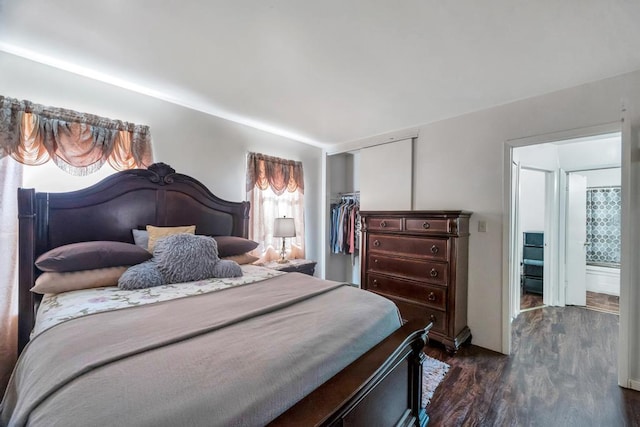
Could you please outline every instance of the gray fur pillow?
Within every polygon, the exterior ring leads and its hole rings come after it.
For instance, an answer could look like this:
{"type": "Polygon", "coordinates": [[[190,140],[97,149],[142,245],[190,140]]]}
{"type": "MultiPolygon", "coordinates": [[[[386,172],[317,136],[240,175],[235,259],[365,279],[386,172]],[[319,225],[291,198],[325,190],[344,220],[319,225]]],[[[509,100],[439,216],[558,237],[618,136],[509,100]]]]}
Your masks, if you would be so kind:
{"type": "Polygon", "coordinates": [[[215,273],[228,274],[227,270],[216,270],[216,266],[220,261],[216,242],[212,237],[182,233],[169,236],[159,240],[153,251],[154,259],[167,283],[179,283],[200,280],[215,277],[236,277],[232,276],[219,275],[215,273]]]}
{"type": "Polygon", "coordinates": [[[230,260],[221,260],[215,265],[214,272],[214,277],[221,278],[241,277],[243,275],[242,270],[240,266],[237,262],[230,260]]]}
{"type": "Polygon", "coordinates": [[[156,264],[153,260],[151,260],[129,267],[120,277],[118,281],[118,286],[120,289],[129,290],[141,289],[164,285],[165,283],[164,279],[156,264]]]}

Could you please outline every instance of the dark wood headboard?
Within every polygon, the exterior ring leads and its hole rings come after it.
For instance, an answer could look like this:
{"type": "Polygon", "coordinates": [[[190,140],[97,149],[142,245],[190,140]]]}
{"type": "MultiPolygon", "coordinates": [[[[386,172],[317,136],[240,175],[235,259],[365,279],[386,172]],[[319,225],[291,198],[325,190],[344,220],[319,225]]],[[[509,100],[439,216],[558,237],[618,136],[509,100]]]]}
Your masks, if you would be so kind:
{"type": "Polygon", "coordinates": [[[67,244],[88,241],[119,241],[133,243],[132,229],[143,228],[147,225],[164,226],[196,225],[196,234],[215,236],[227,235],[248,237],[249,202],[230,202],[218,198],[196,179],[177,173],[168,165],[158,162],[147,169],[135,169],[117,173],[88,188],[67,193],[46,193],[22,188],[18,190],[19,228],[19,302],[18,347],[20,352],[29,340],[29,335],[34,325],[36,310],[39,298],[30,291],[40,271],[36,268],[34,263],[38,256],[51,249],[67,244]]]}

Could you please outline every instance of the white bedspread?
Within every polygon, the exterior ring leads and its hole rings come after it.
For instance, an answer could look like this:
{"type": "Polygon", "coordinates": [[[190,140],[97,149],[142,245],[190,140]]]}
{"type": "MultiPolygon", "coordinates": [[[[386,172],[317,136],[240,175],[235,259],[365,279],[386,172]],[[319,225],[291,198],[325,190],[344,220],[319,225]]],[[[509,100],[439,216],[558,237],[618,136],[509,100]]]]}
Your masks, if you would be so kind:
{"type": "Polygon", "coordinates": [[[252,265],[242,265],[243,276],[238,278],[213,278],[199,281],[161,286],[137,290],[122,290],[117,287],[107,287],[88,289],[57,294],[45,294],[37,312],[36,323],[31,335],[32,338],[53,326],[64,321],[89,314],[147,304],[211,292],[260,281],[287,273],[252,265]]]}

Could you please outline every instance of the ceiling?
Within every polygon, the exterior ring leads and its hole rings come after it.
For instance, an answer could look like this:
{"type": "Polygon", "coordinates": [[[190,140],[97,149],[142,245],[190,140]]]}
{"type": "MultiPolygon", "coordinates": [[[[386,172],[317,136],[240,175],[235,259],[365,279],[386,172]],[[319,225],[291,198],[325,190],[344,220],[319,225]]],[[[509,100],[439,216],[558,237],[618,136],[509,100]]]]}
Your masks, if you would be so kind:
{"type": "Polygon", "coordinates": [[[91,1],[81,0],[0,0],[0,49],[104,80],[205,112],[316,145],[342,143],[407,128],[640,69],[640,2],[633,0],[463,0],[453,1],[431,0],[210,0],[206,1],[130,0],[91,1]]]}

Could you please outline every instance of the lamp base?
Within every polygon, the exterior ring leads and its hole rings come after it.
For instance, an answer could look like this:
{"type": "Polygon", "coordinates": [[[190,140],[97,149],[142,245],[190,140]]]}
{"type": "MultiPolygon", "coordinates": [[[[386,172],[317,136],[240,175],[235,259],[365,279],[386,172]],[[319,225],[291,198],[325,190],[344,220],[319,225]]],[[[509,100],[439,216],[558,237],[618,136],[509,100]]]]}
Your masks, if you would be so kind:
{"type": "Polygon", "coordinates": [[[280,254],[281,256],[279,260],[277,260],[277,263],[280,264],[285,264],[289,262],[285,257],[286,257],[285,240],[284,236],[282,239],[282,248],[280,254]]]}

